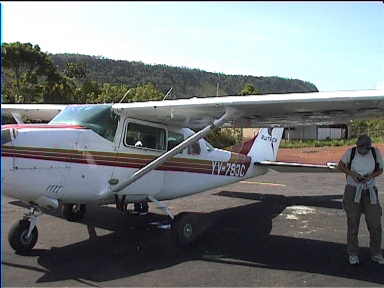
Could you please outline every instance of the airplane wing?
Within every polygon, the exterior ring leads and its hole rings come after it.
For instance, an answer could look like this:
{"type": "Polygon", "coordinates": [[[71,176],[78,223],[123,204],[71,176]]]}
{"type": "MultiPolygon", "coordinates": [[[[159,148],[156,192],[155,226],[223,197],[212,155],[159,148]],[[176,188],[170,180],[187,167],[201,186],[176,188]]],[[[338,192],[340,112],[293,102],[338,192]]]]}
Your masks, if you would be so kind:
{"type": "Polygon", "coordinates": [[[112,107],[117,114],[125,114],[133,118],[152,121],[174,126],[194,128],[201,128],[208,125],[228,111],[233,111],[223,127],[288,127],[308,125],[324,125],[345,123],[351,120],[383,118],[384,112],[384,90],[360,90],[358,91],[348,91],[301,93],[277,94],[199,98],[159,101],[114,104],[112,107]]]}
{"type": "Polygon", "coordinates": [[[62,110],[68,105],[44,104],[1,104],[1,111],[3,115],[14,117],[18,123],[23,123],[23,120],[44,121],[48,122],[62,110]]]}

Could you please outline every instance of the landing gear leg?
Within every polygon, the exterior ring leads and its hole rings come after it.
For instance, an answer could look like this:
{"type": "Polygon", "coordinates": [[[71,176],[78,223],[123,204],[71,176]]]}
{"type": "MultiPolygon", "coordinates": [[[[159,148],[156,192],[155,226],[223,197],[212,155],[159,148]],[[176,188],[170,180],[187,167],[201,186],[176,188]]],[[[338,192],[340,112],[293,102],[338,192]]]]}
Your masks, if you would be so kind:
{"type": "Polygon", "coordinates": [[[37,207],[32,207],[28,213],[26,213],[22,220],[15,223],[11,228],[9,232],[8,239],[10,246],[18,253],[25,253],[30,251],[34,247],[37,242],[38,238],[38,231],[36,226],[38,221],[38,217],[42,214],[41,210],[37,207]]]}
{"type": "Polygon", "coordinates": [[[128,205],[125,201],[126,197],[124,194],[121,198],[117,195],[115,195],[115,200],[116,208],[122,212],[124,214],[126,214],[128,211],[127,207],[128,205]]]}
{"type": "Polygon", "coordinates": [[[174,216],[166,205],[165,205],[152,196],[148,196],[148,199],[155,203],[158,207],[159,208],[168,214],[169,218],[170,217],[173,221],[175,217],[174,216]]]}
{"type": "Polygon", "coordinates": [[[84,204],[63,204],[62,209],[62,213],[63,217],[69,221],[78,221],[83,219],[86,212],[86,205],[84,204]]]}

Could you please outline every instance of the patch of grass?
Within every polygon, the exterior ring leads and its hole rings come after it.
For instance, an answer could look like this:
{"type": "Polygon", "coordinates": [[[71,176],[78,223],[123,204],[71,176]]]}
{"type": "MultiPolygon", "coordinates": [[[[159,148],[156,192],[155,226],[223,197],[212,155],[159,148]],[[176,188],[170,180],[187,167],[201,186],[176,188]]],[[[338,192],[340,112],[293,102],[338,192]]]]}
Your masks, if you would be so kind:
{"type": "MultiPolygon", "coordinates": [[[[280,148],[295,148],[316,147],[325,147],[346,146],[355,145],[357,138],[353,138],[349,139],[344,139],[322,140],[292,140],[288,141],[284,140],[281,141],[280,148]]],[[[374,144],[384,143],[384,136],[382,137],[371,137],[374,144]]]]}

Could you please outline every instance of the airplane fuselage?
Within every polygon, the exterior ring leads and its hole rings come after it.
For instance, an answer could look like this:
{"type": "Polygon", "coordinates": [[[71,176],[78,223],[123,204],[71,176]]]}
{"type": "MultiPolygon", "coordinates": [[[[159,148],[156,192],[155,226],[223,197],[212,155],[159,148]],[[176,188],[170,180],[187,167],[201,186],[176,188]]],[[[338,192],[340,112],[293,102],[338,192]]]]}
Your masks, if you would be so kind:
{"type": "MultiPolygon", "coordinates": [[[[194,133],[189,129],[166,127],[156,124],[127,118],[119,121],[114,137],[103,137],[91,129],[78,125],[61,124],[27,125],[7,125],[2,129],[11,129],[15,136],[13,140],[3,145],[2,153],[3,169],[3,180],[6,195],[30,203],[41,203],[37,199],[45,198],[58,200],[64,203],[94,203],[105,204],[113,202],[112,187],[127,179],[136,171],[165,152],[171,143],[170,137],[171,133],[186,138],[194,133]],[[163,130],[168,143],[157,149],[135,146],[128,140],[130,132],[129,128],[131,123],[140,124],[139,128],[154,127],[163,130]]],[[[194,149],[185,149],[180,153],[126,188],[122,191],[126,196],[126,202],[133,202],[145,200],[150,195],[159,200],[168,200],[186,196],[262,174],[267,171],[262,168],[255,168],[252,164],[251,157],[214,148],[207,143],[204,139],[200,139],[194,149]]]]}

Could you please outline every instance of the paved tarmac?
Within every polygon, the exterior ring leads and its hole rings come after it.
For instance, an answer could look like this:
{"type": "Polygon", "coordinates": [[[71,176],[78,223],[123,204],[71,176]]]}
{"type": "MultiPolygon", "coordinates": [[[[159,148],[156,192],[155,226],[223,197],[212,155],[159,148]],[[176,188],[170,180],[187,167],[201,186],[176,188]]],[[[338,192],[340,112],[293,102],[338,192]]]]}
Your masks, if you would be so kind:
{"type": "MultiPolygon", "coordinates": [[[[201,227],[200,237],[193,247],[187,250],[177,248],[170,230],[150,228],[142,223],[154,220],[168,220],[160,211],[150,205],[150,215],[143,217],[126,217],[111,206],[99,207],[89,207],[87,215],[81,223],[69,222],[55,215],[44,215],[40,217],[38,242],[30,255],[16,255],[9,246],[7,236],[10,225],[21,218],[24,212],[17,202],[4,197],[1,210],[3,225],[2,244],[2,286],[42,287],[83,286],[99,287],[146,286],[294,286],[350,286],[384,286],[384,267],[370,262],[368,249],[369,237],[363,216],[360,233],[361,257],[362,264],[356,267],[347,264],[345,255],[346,221],[341,203],[345,177],[341,174],[298,174],[270,172],[263,176],[184,198],[166,202],[175,214],[188,210],[201,227]]],[[[378,179],[379,188],[384,192],[384,176],[378,179]]],[[[381,191],[381,204],[384,196],[381,191]]]]}

